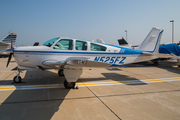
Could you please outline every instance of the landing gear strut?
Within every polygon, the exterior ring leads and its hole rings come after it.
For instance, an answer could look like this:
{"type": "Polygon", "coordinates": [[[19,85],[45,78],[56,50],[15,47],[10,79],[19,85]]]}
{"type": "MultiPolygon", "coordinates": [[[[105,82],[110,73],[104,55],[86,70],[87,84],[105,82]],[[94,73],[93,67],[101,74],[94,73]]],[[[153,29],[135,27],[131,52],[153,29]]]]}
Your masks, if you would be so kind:
{"type": "Polygon", "coordinates": [[[73,82],[67,82],[67,80],[65,80],[64,83],[65,88],[68,89],[75,88],[75,84],[77,83],[73,82]]]}
{"type": "Polygon", "coordinates": [[[20,72],[22,71],[18,70],[18,72],[17,77],[16,75],[13,79],[14,83],[19,83],[23,80],[22,79],[20,76],[20,72]]]}

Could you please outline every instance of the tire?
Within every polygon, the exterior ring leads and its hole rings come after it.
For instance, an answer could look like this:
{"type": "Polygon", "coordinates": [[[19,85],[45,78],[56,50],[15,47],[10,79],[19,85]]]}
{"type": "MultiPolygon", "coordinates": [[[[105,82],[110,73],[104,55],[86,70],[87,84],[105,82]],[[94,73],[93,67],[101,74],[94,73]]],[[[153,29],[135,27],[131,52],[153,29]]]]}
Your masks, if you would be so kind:
{"type": "Polygon", "coordinates": [[[159,60],[152,60],[152,61],[154,65],[158,65],[159,64],[159,60]]]}
{"type": "Polygon", "coordinates": [[[60,69],[58,72],[59,77],[60,76],[64,76],[63,69],[60,69]]]}
{"type": "Polygon", "coordinates": [[[74,82],[67,82],[67,80],[65,80],[64,82],[64,86],[67,90],[68,89],[74,88],[76,83],[74,82]]]}
{"type": "Polygon", "coordinates": [[[19,75],[18,79],[16,75],[13,79],[14,83],[19,83],[23,80],[22,79],[19,75]]]}

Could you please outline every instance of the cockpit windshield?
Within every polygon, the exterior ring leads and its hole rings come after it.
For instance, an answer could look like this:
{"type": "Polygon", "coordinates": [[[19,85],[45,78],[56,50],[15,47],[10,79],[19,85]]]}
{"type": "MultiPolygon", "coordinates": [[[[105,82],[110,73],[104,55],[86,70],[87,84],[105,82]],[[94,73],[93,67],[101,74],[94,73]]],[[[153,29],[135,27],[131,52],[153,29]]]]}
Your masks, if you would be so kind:
{"type": "Polygon", "coordinates": [[[51,47],[54,42],[60,38],[61,37],[56,37],[58,38],[54,38],[47,41],[42,45],[46,46],[51,47]]]}

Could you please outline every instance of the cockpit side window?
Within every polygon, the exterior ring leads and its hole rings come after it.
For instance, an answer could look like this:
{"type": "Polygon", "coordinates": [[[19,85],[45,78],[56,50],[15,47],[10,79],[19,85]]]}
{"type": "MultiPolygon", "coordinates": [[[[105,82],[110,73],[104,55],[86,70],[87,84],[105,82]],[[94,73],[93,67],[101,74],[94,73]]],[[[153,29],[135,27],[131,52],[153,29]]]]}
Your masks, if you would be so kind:
{"type": "Polygon", "coordinates": [[[58,37],[56,38],[54,38],[47,41],[42,45],[46,46],[51,47],[54,42],[60,38],[58,37]]]}
{"type": "Polygon", "coordinates": [[[93,43],[90,43],[90,47],[91,51],[106,51],[107,48],[104,46],[93,43]]]}
{"type": "Polygon", "coordinates": [[[76,50],[87,50],[87,42],[83,41],[76,40],[76,50]]]}
{"type": "Polygon", "coordinates": [[[73,48],[73,40],[69,39],[63,39],[59,40],[54,46],[53,49],[57,49],[66,50],[72,50],[73,48]]]}

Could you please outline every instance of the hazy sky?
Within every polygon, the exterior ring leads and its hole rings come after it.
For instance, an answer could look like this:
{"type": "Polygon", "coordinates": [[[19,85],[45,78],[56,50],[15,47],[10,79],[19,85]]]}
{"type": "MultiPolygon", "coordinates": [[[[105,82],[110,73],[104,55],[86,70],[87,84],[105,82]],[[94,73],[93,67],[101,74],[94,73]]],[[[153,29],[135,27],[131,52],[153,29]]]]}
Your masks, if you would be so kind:
{"type": "Polygon", "coordinates": [[[101,38],[107,43],[118,44],[117,39],[122,38],[122,37],[126,38],[125,30],[127,30],[128,36],[127,40],[130,43],[140,44],[144,39],[151,29],[153,27],[158,27],[164,29],[164,32],[160,43],[166,43],[172,41],[172,23],[170,23],[170,20],[174,20],[175,32],[175,42],[180,41],[180,0],[0,0],[0,39],[4,37],[9,31],[15,32],[18,34],[16,44],[17,46],[22,45],[32,45],[38,41],[42,44],[46,41],[52,38],[57,37],[67,37],[91,40],[95,38],[101,38]]]}

